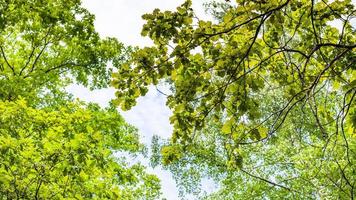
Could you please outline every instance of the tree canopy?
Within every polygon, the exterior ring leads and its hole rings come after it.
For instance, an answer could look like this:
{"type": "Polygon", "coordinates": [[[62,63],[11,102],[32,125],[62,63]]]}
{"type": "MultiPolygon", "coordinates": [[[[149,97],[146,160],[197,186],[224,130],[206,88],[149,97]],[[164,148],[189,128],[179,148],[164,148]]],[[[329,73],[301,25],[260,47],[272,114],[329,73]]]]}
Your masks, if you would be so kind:
{"type": "Polygon", "coordinates": [[[133,163],[127,160],[125,155],[135,156],[144,154],[145,148],[140,142],[137,130],[125,122],[114,106],[103,109],[94,104],[87,104],[75,99],[64,88],[72,83],[81,84],[91,89],[108,87],[113,64],[117,65],[125,59],[124,46],[114,38],[100,38],[94,27],[94,16],[82,7],[80,0],[29,0],[6,0],[0,2],[0,195],[1,199],[157,199],[160,195],[160,181],[156,176],[146,173],[146,167],[138,163],[133,163]]]}
{"type": "Polygon", "coordinates": [[[228,199],[262,197],[269,199],[290,197],[299,199],[318,198],[355,198],[355,160],[356,108],[355,104],[356,88],[356,35],[355,26],[351,22],[355,17],[355,6],[351,0],[321,1],[307,0],[293,1],[287,0],[253,1],[237,0],[232,3],[212,3],[209,9],[216,19],[212,21],[203,20],[198,18],[191,7],[192,1],[188,0],[173,12],[156,10],[142,17],[146,22],[142,30],[142,36],[148,36],[155,44],[151,46],[137,49],[113,76],[112,85],[117,88],[115,103],[123,109],[129,109],[135,105],[138,97],[146,94],[149,85],[165,81],[171,86],[171,93],[167,95],[167,104],[173,111],[170,121],[174,128],[171,139],[161,147],[156,141],[156,153],[155,162],[161,162],[175,174],[177,179],[189,193],[204,174],[219,180],[223,188],[214,197],[224,197],[228,199]]]}
{"type": "Polygon", "coordinates": [[[141,151],[143,147],[139,142],[136,129],[126,124],[118,113],[113,107],[104,110],[95,105],[85,105],[78,103],[70,103],[55,109],[49,108],[37,109],[29,107],[24,99],[20,99],[13,102],[0,102],[0,121],[1,125],[0,132],[0,182],[1,186],[0,197],[6,199],[152,199],[159,196],[159,181],[155,176],[144,173],[144,166],[137,164],[131,166],[121,158],[114,157],[113,153],[128,152],[135,153],[141,151]]]}
{"type": "Polygon", "coordinates": [[[356,195],[356,105],[356,41],[355,6],[352,0],[258,0],[212,1],[206,5],[206,11],[213,16],[214,20],[205,20],[198,17],[192,8],[192,0],[187,0],[174,11],[155,10],[142,16],[145,21],[141,34],[152,39],[153,45],[141,48],[126,46],[114,38],[101,38],[94,28],[94,16],[83,7],[80,0],[2,0],[0,7],[0,199],[160,199],[160,179],[146,172],[146,166],[128,161],[127,157],[145,154],[147,148],[140,143],[138,131],[124,121],[117,109],[127,110],[135,106],[137,99],[147,93],[150,86],[166,82],[171,92],[166,94],[168,107],[173,111],[170,121],[174,132],[169,140],[153,137],[151,166],[160,166],[172,172],[182,195],[191,193],[200,199],[353,199],[356,195]],[[75,99],[64,88],[70,84],[80,84],[92,90],[112,86],[116,88],[116,97],[107,108],[75,99]],[[200,187],[204,179],[213,180],[219,187],[211,194],[204,193],[200,187]]]}
{"type": "Polygon", "coordinates": [[[106,87],[110,79],[112,69],[108,66],[108,62],[120,62],[122,54],[123,45],[113,38],[101,39],[94,28],[94,16],[81,6],[80,1],[76,0],[72,0],[64,2],[61,0],[41,1],[37,0],[33,1],[10,0],[2,3],[1,7],[0,30],[0,55],[1,85],[0,94],[3,99],[14,100],[20,95],[37,95],[45,90],[53,92],[62,88],[69,81],[75,80],[79,84],[93,88],[97,88],[106,87]]]}

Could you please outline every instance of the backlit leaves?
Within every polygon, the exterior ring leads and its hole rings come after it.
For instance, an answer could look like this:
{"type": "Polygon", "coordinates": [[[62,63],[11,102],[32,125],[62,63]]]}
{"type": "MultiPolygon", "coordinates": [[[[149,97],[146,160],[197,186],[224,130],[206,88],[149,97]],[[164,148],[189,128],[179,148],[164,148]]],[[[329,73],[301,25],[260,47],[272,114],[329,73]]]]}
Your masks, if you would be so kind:
{"type": "MultiPolygon", "coordinates": [[[[175,153],[177,144],[189,156],[179,159],[189,167],[188,161],[202,163],[214,163],[216,159],[207,156],[205,150],[220,158],[215,167],[224,172],[240,169],[242,173],[263,182],[257,190],[264,191],[269,185],[284,191],[280,193],[267,193],[266,198],[274,199],[287,194],[298,194],[291,192],[294,186],[288,187],[287,181],[278,184],[270,180],[297,174],[294,169],[301,169],[300,176],[304,178],[310,175],[307,166],[317,166],[321,160],[336,160],[341,163],[330,162],[321,168],[324,174],[340,172],[345,166],[346,177],[334,176],[327,180],[320,176],[316,177],[317,186],[302,191],[300,198],[310,198],[310,194],[329,184],[336,184],[334,180],[348,182],[354,169],[354,161],[351,137],[347,136],[351,131],[356,90],[353,79],[356,43],[355,30],[350,21],[355,17],[354,6],[350,0],[340,1],[236,1],[236,4],[212,4],[216,20],[208,21],[197,18],[190,7],[191,1],[188,0],[174,12],[157,10],[142,17],[146,20],[142,33],[154,42],[154,46],[137,49],[133,53],[123,69],[119,69],[113,77],[112,85],[116,88],[117,104],[127,110],[134,106],[138,95],[146,94],[131,92],[137,89],[147,88],[152,84],[157,85],[161,79],[171,84],[172,92],[167,98],[167,105],[173,112],[170,121],[174,128],[170,143],[165,145],[163,159],[166,164],[173,164],[173,170],[179,175],[179,162],[167,162],[166,158],[180,157],[175,153]],[[291,151],[288,157],[301,160],[299,168],[287,167],[285,174],[273,174],[273,168],[254,169],[252,163],[259,165],[274,159],[290,159],[282,154],[272,154],[280,148],[291,151]],[[218,139],[220,143],[212,142],[209,148],[204,147],[205,138],[218,139]],[[334,155],[330,141],[340,145],[338,149],[340,156],[334,155]],[[204,129],[214,121],[214,134],[204,129]],[[342,28],[334,27],[337,20],[342,28]],[[308,157],[307,164],[302,162],[304,157],[308,157]],[[298,152],[302,152],[300,156],[292,157],[298,152]],[[294,138],[297,132],[300,139],[294,138]],[[316,151],[315,157],[310,155],[316,151]],[[314,149],[315,145],[321,148],[314,149]],[[248,169],[244,169],[245,163],[248,169]]],[[[311,194],[315,198],[323,198],[332,195],[334,189],[348,197],[352,196],[353,186],[336,185],[338,189],[329,188],[321,194],[311,194]]],[[[248,186],[245,191],[237,191],[236,196],[223,193],[235,200],[242,193],[248,199],[262,196],[248,196],[253,190],[248,186]]],[[[226,183],[227,193],[234,184],[226,183]]],[[[234,173],[227,180],[234,180],[234,173]]]]}
{"type": "Polygon", "coordinates": [[[0,133],[0,178],[1,182],[0,197],[5,198],[45,198],[76,198],[83,199],[87,198],[104,199],[155,199],[159,194],[159,181],[156,177],[146,174],[143,167],[138,164],[130,166],[122,160],[117,159],[112,155],[116,152],[126,151],[134,153],[143,150],[138,141],[138,136],[134,128],[126,124],[118,113],[113,109],[103,110],[94,105],[85,106],[79,103],[70,103],[56,110],[46,109],[35,109],[27,106],[26,100],[21,99],[14,102],[0,102],[0,120],[1,124],[0,133]]]}

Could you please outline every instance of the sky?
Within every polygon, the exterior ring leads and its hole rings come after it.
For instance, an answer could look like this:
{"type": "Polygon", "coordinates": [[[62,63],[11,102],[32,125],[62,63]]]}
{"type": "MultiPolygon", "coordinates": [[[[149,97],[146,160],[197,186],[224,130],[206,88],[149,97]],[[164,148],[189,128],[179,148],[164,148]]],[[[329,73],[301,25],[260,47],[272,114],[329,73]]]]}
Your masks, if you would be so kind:
{"type": "MultiPolygon", "coordinates": [[[[174,9],[185,1],[183,0],[93,0],[82,0],[83,6],[88,9],[91,13],[95,15],[96,19],[94,23],[96,29],[102,37],[114,37],[126,45],[142,46],[148,46],[152,44],[148,38],[143,38],[140,34],[142,26],[144,22],[141,17],[143,14],[151,12],[156,8],[163,10],[176,10],[174,9]]],[[[136,106],[129,111],[125,112],[120,111],[127,122],[138,128],[141,138],[141,142],[147,145],[151,145],[151,137],[156,134],[164,138],[169,138],[173,129],[169,123],[169,117],[172,113],[165,105],[166,97],[160,94],[153,85],[145,96],[139,98],[136,106]]],[[[115,90],[112,88],[90,91],[82,86],[76,85],[72,85],[66,89],[76,97],[89,102],[94,102],[104,107],[107,106],[109,101],[114,98],[114,94],[115,90]]],[[[178,200],[178,192],[174,181],[170,173],[159,168],[148,169],[148,172],[156,174],[161,180],[163,196],[169,200],[178,200]]],[[[202,4],[207,0],[194,0],[193,5],[194,10],[199,17],[205,17],[204,10],[202,4]]],[[[204,185],[208,191],[213,189],[211,184],[204,185]]],[[[161,91],[165,86],[159,86],[161,91]]]]}

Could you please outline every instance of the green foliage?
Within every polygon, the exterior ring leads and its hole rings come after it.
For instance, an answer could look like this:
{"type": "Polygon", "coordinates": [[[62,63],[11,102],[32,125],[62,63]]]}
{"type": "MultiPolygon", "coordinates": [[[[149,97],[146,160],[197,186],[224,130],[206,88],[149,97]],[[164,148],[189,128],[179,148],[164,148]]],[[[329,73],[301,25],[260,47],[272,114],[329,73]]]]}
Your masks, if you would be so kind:
{"type": "Polygon", "coordinates": [[[135,105],[135,99],[141,95],[145,95],[149,84],[158,84],[158,80],[165,79],[170,81],[174,89],[173,94],[168,97],[167,105],[174,111],[171,122],[174,126],[173,140],[187,141],[191,139],[193,130],[203,127],[206,117],[213,112],[223,121],[227,123],[224,128],[225,132],[228,124],[239,124],[252,133],[257,125],[264,121],[259,110],[260,90],[267,89],[282,90],[285,101],[270,118],[276,120],[275,127],[269,127],[271,133],[277,129],[283,118],[294,105],[305,102],[311,96],[315,96],[319,88],[327,84],[331,92],[340,90],[336,85],[344,88],[343,93],[350,98],[353,91],[355,53],[351,50],[355,49],[355,40],[354,31],[348,20],[352,15],[352,5],[349,1],[327,4],[323,2],[319,2],[312,5],[309,1],[294,2],[288,1],[270,1],[262,3],[256,3],[238,2],[239,6],[233,7],[226,12],[221,22],[215,24],[210,21],[199,20],[197,24],[193,24],[193,12],[190,6],[191,1],[187,1],[183,5],[177,8],[177,12],[161,12],[157,9],[151,14],[146,14],[142,17],[147,21],[142,30],[142,36],[148,36],[155,42],[155,46],[139,49],[132,53],[131,60],[115,74],[112,84],[118,89],[116,102],[124,109],[128,109],[135,105]],[[341,15],[350,16],[345,21],[342,32],[328,24],[335,19],[343,19],[341,15]],[[248,121],[247,125],[241,122],[248,121]],[[312,10],[312,16],[308,11],[312,10]]]}
{"type": "Polygon", "coordinates": [[[44,91],[52,91],[57,90],[68,84],[74,80],[78,83],[93,88],[97,88],[106,87],[110,78],[112,69],[108,67],[108,62],[120,63],[123,58],[122,53],[122,45],[116,39],[112,38],[101,39],[94,28],[94,16],[85,9],[81,7],[79,0],[72,0],[67,1],[59,0],[43,1],[35,0],[27,1],[17,0],[7,0],[0,5],[1,12],[0,27],[0,83],[2,86],[0,90],[0,98],[11,100],[17,99],[18,95],[25,96],[35,96],[44,91]]]}
{"type": "Polygon", "coordinates": [[[94,105],[87,106],[79,103],[71,103],[54,110],[48,109],[35,109],[28,106],[25,100],[20,99],[14,102],[0,102],[0,121],[1,125],[0,132],[0,180],[1,184],[0,193],[1,198],[14,199],[64,199],[153,199],[159,195],[159,180],[155,177],[144,172],[144,167],[137,164],[130,166],[122,160],[114,157],[113,153],[125,151],[134,153],[139,151],[143,148],[139,143],[136,129],[126,124],[114,108],[103,110],[94,105]]]}
{"type": "MultiPolygon", "coordinates": [[[[191,1],[188,0],[173,12],[156,10],[152,13],[142,16],[147,21],[142,30],[142,36],[148,36],[154,42],[154,46],[138,49],[133,52],[129,61],[113,75],[112,85],[117,88],[116,103],[123,109],[129,109],[134,106],[137,98],[146,94],[148,86],[152,84],[157,85],[161,79],[171,84],[172,94],[167,97],[167,104],[173,111],[170,121],[174,128],[171,140],[161,149],[163,163],[175,173],[177,179],[181,181],[186,165],[190,169],[208,166],[206,174],[215,177],[225,177],[221,183],[224,186],[217,197],[225,195],[227,199],[250,199],[261,197],[269,199],[286,197],[294,199],[322,198],[353,198],[355,194],[355,103],[356,39],[355,29],[349,21],[355,17],[354,6],[350,0],[336,1],[292,1],[288,0],[256,1],[236,0],[236,4],[209,4],[218,8],[212,9],[217,21],[206,21],[195,18],[194,12],[191,8],[191,1]],[[281,160],[293,166],[280,166],[281,160]],[[341,29],[335,28],[334,23],[342,25],[341,29]],[[259,169],[258,165],[273,165],[259,169]],[[242,189],[238,184],[247,184],[242,189]]],[[[154,161],[159,160],[156,154],[154,161]]]]}
{"type": "Polygon", "coordinates": [[[101,39],[94,28],[94,16],[82,7],[79,0],[6,0],[0,2],[0,169],[0,199],[145,199],[157,199],[160,195],[160,186],[158,178],[145,172],[145,167],[138,163],[129,163],[124,159],[128,156],[136,156],[143,153],[144,147],[139,141],[137,130],[126,123],[113,106],[103,109],[93,104],[85,104],[75,100],[66,92],[64,87],[71,83],[81,84],[91,89],[107,87],[110,80],[112,68],[110,64],[120,65],[127,57],[126,52],[130,50],[113,38],[101,39]]]}
{"type": "MultiPolygon", "coordinates": [[[[305,111],[302,106],[298,106],[292,112],[278,132],[268,140],[256,143],[235,145],[234,139],[229,135],[221,132],[221,122],[214,122],[211,118],[207,127],[201,130],[190,144],[186,146],[181,145],[185,150],[180,159],[167,165],[164,161],[164,157],[158,150],[172,145],[170,141],[160,141],[156,139],[153,144],[154,155],[151,161],[154,166],[164,162],[166,169],[172,172],[182,194],[194,193],[202,199],[250,199],[313,199],[317,198],[326,199],[349,199],[352,193],[355,171],[355,166],[351,164],[356,158],[354,153],[356,150],[355,129],[351,128],[343,134],[334,135],[325,141],[316,127],[313,114],[305,111]],[[207,196],[197,187],[201,182],[203,177],[210,178],[220,185],[220,189],[207,196]],[[345,147],[345,140],[349,142],[345,147]]],[[[279,104],[278,94],[274,94],[273,98],[260,102],[262,106],[279,104]]],[[[328,107],[336,106],[338,98],[328,101],[328,107]]],[[[335,133],[336,129],[334,126],[330,132],[335,133]]]]}

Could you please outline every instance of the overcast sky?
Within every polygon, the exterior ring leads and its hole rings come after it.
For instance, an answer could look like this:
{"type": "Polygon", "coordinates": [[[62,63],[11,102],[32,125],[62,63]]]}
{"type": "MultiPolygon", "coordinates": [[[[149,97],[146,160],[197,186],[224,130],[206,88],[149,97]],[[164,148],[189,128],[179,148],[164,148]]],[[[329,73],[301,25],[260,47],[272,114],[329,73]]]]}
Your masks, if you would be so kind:
{"type": "MultiPolygon", "coordinates": [[[[96,16],[95,25],[96,29],[102,37],[115,37],[126,45],[145,46],[152,44],[148,38],[143,38],[140,34],[142,26],[144,22],[141,17],[145,13],[151,12],[156,8],[163,10],[173,10],[178,6],[184,2],[184,0],[94,0],[82,0],[83,6],[96,16]]],[[[121,112],[127,122],[138,128],[141,136],[141,141],[149,146],[152,135],[158,135],[164,138],[168,138],[171,134],[172,128],[169,123],[169,117],[172,113],[165,105],[166,98],[156,91],[155,87],[152,87],[145,97],[139,98],[137,106],[127,112],[121,112]]],[[[102,106],[106,106],[110,100],[114,98],[114,89],[107,89],[90,91],[81,86],[75,85],[71,85],[68,89],[74,96],[86,101],[96,102],[102,106]]],[[[162,180],[162,191],[165,197],[169,200],[174,200],[179,199],[175,183],[169,172],[158,169],[149,169],[150,172],[155,174],[162,180]]],[[[204,11],[202,5],[205,0],[194,0],[193,8],[199,17],[204,17],[204,11]]],[[[209,183],[206,187],[211,187],[209,183]]]]}

